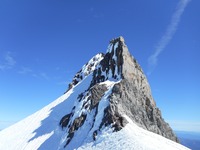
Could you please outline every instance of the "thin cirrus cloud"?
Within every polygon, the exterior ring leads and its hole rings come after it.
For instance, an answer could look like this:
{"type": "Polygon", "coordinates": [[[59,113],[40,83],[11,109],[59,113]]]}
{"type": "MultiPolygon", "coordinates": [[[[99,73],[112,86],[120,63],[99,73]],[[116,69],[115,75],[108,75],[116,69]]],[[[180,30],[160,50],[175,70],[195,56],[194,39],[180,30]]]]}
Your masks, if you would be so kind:
{"type": "Polygon", "coordinates": [[[148,65],[149,69],[148,74],[150,75],[155,68],[157,64],[158,60],[158,58],[161,53],[169,43],[170,41],[173,37],[178,27],[178,25],[180,21],[182,15],[186,7],[191,0],[180,0],[174,13],[172,16],[171,21],[167,28],[165,33],[160,40],[156,46],[155,49],[154,53],[148,58],[148,65]]]}
{"type": "MultiPolygon", "coordinates": [[[[13,56],[13,53],[12,53],[8,51],[9,52],[6,52],[4,56],[1,58],[0,59],[0,71],[5,71],[9,69],[13,69],[15,67],[16,63],[16,61],[13,56]]],[[[49,79],[48,75],[44,72],[40,72],[38,73],[34,72],[31,68],[25,67],[21,67],[18,72],[20,74],[29,74],[33,76],[34,77],[40,78],[44,79],[49,80],[49,79]]],[[[18,66],[17,68],[19,68],[18,66]]]]}
{"type": "Polygon", "coordinates": [[[27,75],[31,75],[33,77],[42,79],[49,80],[50,79],[48,75],[44,72],[37,72],[32,69],[28,67],[21,67],[21,69],[17,72],[20,74],[27,75]]]}
{"type": "Polygon", "coordinates": [[[13,57],[11,52],[6,52],[6,53],[3,57],[1,62],[0,63],[0,70],[3,71],[13,68],[15,66],[16,62],[14,58],[15,57],[13,57]]]}
{"type": "Polygon", "coordinates": [[[33,70],[27,67],[21,67],[21,69],[17,72],[20,74],[28,74],[31,73],[29,74],[33,73],[33,70]]]}

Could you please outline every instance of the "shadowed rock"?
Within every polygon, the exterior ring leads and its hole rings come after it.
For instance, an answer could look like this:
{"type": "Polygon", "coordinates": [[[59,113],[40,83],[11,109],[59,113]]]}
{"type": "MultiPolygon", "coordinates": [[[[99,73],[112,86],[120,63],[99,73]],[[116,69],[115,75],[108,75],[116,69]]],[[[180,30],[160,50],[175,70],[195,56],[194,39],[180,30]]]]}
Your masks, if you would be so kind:
{"type": "Polygon", "coordinates": [[[68,132],[68,136],[67,137],[68,139],[65,146],[66,147],[69,143],[73,137],[74,135],[74,133],[77,129],[78,131],[78,127],[79,129],[83,124],[87,116],[84,114],[81,115],[81,116],[75,119],[70,127],[69,131],[68,132]]]}
{"type": "Polygon", "coordinates": [[[73,113],[71,113],[66,115],[61,119],[60,124],[62,128],[67,126],[70,120],[70,118],[72,114],[73,113]]]}
{"type": "Polygon", "coordinates": [[[96,85],[92,87],[90,91],[91,95],[90,100],[91,98],[91,102],[90,109],[91,110],[97,107],[98,104],[101,99],[105,93],[106,90],[107,92],[107,89],[105,85],[96,85]]]}

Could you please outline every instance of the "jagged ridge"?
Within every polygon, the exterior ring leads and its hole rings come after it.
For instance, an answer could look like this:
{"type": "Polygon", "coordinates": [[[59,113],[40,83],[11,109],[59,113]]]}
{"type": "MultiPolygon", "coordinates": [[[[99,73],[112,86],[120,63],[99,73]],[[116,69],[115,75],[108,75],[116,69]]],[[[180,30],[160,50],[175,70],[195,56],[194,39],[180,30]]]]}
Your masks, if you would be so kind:
{"type": "Polygon", "coordinates": [[[93,57],[82,67],[80,71],[77,72],[72,81],[68,86],[68,88],[66,92],[65,93],[69,91],[71,89],[86,77],[93,72],[96,68],[96,67],[104,57],[104,54],[102,53],[100,53],[98,54],[93,57]]]}

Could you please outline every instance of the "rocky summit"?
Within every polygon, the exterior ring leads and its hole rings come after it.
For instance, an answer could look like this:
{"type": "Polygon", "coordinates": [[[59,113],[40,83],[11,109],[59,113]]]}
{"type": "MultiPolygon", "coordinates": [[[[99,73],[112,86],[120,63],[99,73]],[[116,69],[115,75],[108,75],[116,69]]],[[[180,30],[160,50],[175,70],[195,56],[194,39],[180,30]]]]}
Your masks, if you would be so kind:
{"type": "Polygon", "coordinates": [[[0,149],[9,150],[29,149],[52,150],[77,149],[82,150],[95,149],[140,149],[144,150],[149,149],[159,150],[162,149],[188,149],[179,144],[176,136],[168,123],[166,123],[162,117],[161,112],[157,106],[152,96],[150,87],[146,77],[140,66],[134,57],[130,53],[123,37],[119,37],[110,41],[108,48],[105,54],[99,53],[92,58],[77,72],[63,95],[42,109],[12,126],[0,132],[0,149]]]}
{"type": "MultiPolygon", "coordinates": [[[[67,146],[73,138],[74,134],[79,131],[78,130],[86,121],[87,118],[92,118],[90,132],[92,132],[93,138],[95,141],[97,134],[101,131],[103,127],[109,126],[115,130],[112,131],[118,131],[122,129],[128,122],[122,115],[126,115],[130,118],[139,126],[145,129],[165,137],[178,143],[178,140],[176,136],[173,132],[168,123],[166,123],[162,117],[161,112],[156,106],[156,104],[152,96],[149,84],[140,66],[137,62],[135,58],[131,55],[126,45],[123,37],[119,37],[111,40],[106,54],[98,54],[83,68],[87,68],[87,72],[91,72],[92,76],[92,80],[88,89],[79,95],[77,99],[80,104],[81,102],[81,107],[74,106],[70,113],[65,115],[61,120],[60,124],[63,128],[67,128],[68,136],[65,147],[67,146]],[[104,81],[115,82],[110,90],[108,96],[107,96],[109,103],[103,110],[103,119],[97,121],[97,117],[100,107],[100,103],[103,99],[105,97],[105,93],[110,89],[104,84],[100,84],[106,82],[104,81]],[[82,112],[77,118],[73,118],[74,112],[81,111],[82,112]],[[98,125],[95,123],[98,122],[98,125]]],[[[84,73],[83,69],[76,74],[75,78],[80,77],[75,83],[73,80],[69,87],[68,91],[72,86],[77,84],[83,77],[81,76],[86,76],[90,73],[84,73]],[[83,75],[79,75],[80,73],[83,75]]]]}

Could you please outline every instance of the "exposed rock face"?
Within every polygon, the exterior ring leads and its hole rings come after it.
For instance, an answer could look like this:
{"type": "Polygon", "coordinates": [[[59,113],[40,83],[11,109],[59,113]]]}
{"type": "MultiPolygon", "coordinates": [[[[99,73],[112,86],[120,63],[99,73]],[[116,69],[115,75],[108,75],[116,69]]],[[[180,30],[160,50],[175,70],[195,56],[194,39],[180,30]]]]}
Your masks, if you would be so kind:
{"type": "Polygon", "coordinates": [[[114,130],[114,131],[118,131],[120,130],[128,123],[126,119],[118,112],[118,107],[117,109],[116,105],[111,103],[109,107],[108,105],[107,109],[106,107],[104,111],[104,116],[100,125],[100,130],[103,125],[107,126],[112,125],[112,126],[114,130]]]}
{"type": "Polygon", "coordinates": [[[86,118],[86,114],[82,114],[81,116],[76,118],[73,122],[72,125],[69,126],[68,137],[67,135],[68,139],[65,146],[67,146],[68,143],[69,145],[69,143],[73,137],[76,130],[78,130],[78,128],[82,126],[86,118]]]}
{"type": "Polygon", "coordinates": [[[110,99],[111,105],[115,104],[113,105],[116,107],[119,114],[125,114],[131,118],[134,122],[143,128],[153,132],[161,135],[167,138],[177,142],[178,140],[177,138],[170,127],[164,120],[161,115],[161,113],[159,109],[155,106],[155,103],[152,103],[153,99],[151,99],[142,91],[138,90],[134,82],[126,79],[123,79],[122,81],[114,86],[112,91],[112,95],[110,99]]]}
{"type": "Polygon", "coordinates": [[[68,137],[66,145],[69,144],[75,133],[89,119],[91,127],[88,131],[88,135],[91,132],[93,136],[93,140],[95,140],[102,128],[110,126],[113,128],[113,131],[119,131],[129,122],[122,116],[125,115],[132,119],[137,125],[145,129],[161,135],[165,137],[174,141],[178,142],[177,138],[168,124],[163,120],[160,110],[156,106],[156,104],[152,97],[150,87],[146,78],[141,68],[135,59],[131,55],[122,37],[121,37],[111,40],[106,55],[100,54],[95,63],[95,59],[89,66],[86,65],[87,70],[89,70],[88,73],[83,75],[83,71],[78,72],[70,86],[75,86],[78,82],[91,73],[92,73],[92,78],[91,83],[87,90],[79,95],[77,98],[78,103],[81,107],[77,110],[75,105],[71,113],[66,115],[61,119],[60,124],[63,128],[67,128],[66,130],[68,133],[68,137]],[[73,116],[76,111],[80,112],[80,115],[76,117],[73,116]],[[103,113],[103,118],[99,117],[99,113],[103,113]],[[108,104],[104,101],[106,100],[109,102],[108,104]],[[102,106],[104,107],[102,111],[102,106]],[[109,84],[106,82],[109,81],[109,84]]]}
{"type": "MultiPolygon", "coordinates": [[[[108,89],[107,88],[104,84],[100,85],[99,84],[95,85],[83,93],[80,94],[77,98],[80,107],[82,108],[74,106],[71,112],[63,117],[60,121],[60,125],[62,128],[66,128],[67,132],[68,132],[67,141],[65,147],[69,144],[73,137],[75,133],[84,123],[87,117],[87,115],[91,117],[88,117],[92,120],[90,123],[91,129],[92,129],[95,123],[95,121],[97,113],[99,107],[98,106],[100,101],[105,94],[105,93],[108,89]],[[75,115],[77,111],[79,111],[81,115],[76,117],[75,115]],[[90,113],[93,112],[95,113],[90,113]]],[[[96,134],[97,136],[97,132],[100,131],[100,130],[102,126],[98,128],[94,128],[95,130],[94,132],[93,130],[94,138],[96,134]]]]}
{"type": "Polygon", "coordinates": [[[67,126],[70,120],[70,118],[72,114],[71,113],[66,115],[60,120],[60,126],[61,124],[62,128],[67,126]]]}
{"type": "Polygon", "coordinates": [[[99,102],[105,93],[106,90],[107,92],[107,90],[106,86],[102,85],[96,85],[92,87],[90,91],[91,95],[90,97],[91,101],[90,106],[90,110],[94,109],[95,108],[96,108],[99,103],[99,102]]]}

